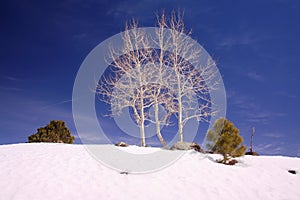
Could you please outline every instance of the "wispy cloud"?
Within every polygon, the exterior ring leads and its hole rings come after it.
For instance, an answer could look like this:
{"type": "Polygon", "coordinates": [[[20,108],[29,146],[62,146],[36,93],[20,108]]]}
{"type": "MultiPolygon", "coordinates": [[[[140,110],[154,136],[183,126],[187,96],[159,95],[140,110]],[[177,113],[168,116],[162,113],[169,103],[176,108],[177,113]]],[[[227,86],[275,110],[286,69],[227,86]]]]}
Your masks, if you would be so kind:
{"type": "Polygon", "coordinates": [[[81,140],[80,141],[84,143],[85,144],[109,144],[108,140],[105,136],[100,134],[96,132],[86,132],[81,134],[79,133],[77,138],[81,140]]]}
{"type": "Polygon", "coordinates": [[[5,79],[11,81],[21,81],[21,79],[11,76],[2,76],[4,80],[5,79]]]}
{"type": "Polygon", "coordinates": [[[22,89],[16,87],[12,87],[0,86],[0,90],[10,91],[14,91],[14,92],[18,91],[22,91],[22,89]]]}
{"type": "Polygon", "coordinates": [[[244,117],[246,117],[246,121],[251,122],[257,123],[261,123],[268,124],[270,121],[279,117],[282,117],[286,115],[285,113],[279,113],[271,111],[262,110],[256,109],[258,110],[252,110],[254,111],[248,110],[240,111],[240,114],[243,114],[244,117]]]}
{"type": "Polygon", "coordinates": [[[253,150],[261,155],[278,155],[291,156],[295,156],[300,157],[300,148],[299,143],[297,144],[288,144],[284,142],[273,142],[275,141],[268,143],[263,143],[256,145],[254,145],[253,150]],[[293,149],[293,151],[290,150],[293,149]]]}
{"type": "Polygon", "coordinates": [[[262,155],[282,155],[285,151],[284,144],[282,143],[278,144],[274,144],[268,143],[270,144],[259,144],[254,146],[253,149],[256,153],[257,152],[262,155]]]}
{"type": "MultiPolygon", "coordinates": [[[[113,17],[115,19],[120,19],[131,20],[133,16],[134,17],[141,23],[147,22],[152,19],[154,19],[154,13],[149,12],[150,8],[148,7],[153,7],[153,4],[149,4],[147,1],[143,0],[140,1],[131,2],[127,1],[120,1],[114,5],[111,9],[107,10],[106,15],[109,16],[113,17]]],[[[154,9],[153,12],[155,11],[154,9]]]]}
{"type": "Polygon", "coordinates": [[[269,122],[273,120],[281,117],[286,116],[286,113],[271,111],[267,110],[258,103],[256,102],[254,98],[246,95],[241,95],[234,92],[230,92],[230,97],[228,100],[228,104],[233,107],[233,112],[234,112],[244,119],[245,122],[258,123],[268,124],[269,122]]]}
{"type": "Polygon", "coordinates": [[[274,95],[282,97],[293,99],[299,98],[299,94],[298,96],[297,93],[290,93],[286,91],[280,90],[273,92],[273,96],[274,95]]]}
{"type": "Polygon", "coordinates": [[[47,109],[50,107],[51,107],[63,104],[72,102],[72,99],[68,99],[70,100],[66,100],[60,101],[56,103],[45,105],[43,108],[42,106],[42,110],[47,109]]]}
{"type": "Polygon", "coordinates": [[[243,33],[237,34],[224,36],[220,38],[218,44],[218,48],[230,48],[237,45],[249,45],[254,43],[257,42],[257,38],[254,34],[254,33],[249,32],[245,32],[243,33]]]}
{"type": "Polygon", "coordinates": [[[257,81],[264,81],[265,78],[261,75],[256,72],[249,72],[247,73],[247,77],[249,77],[249,78],[254,80],[257,81]]]}
{"type": "Polygon", "coordinates": [[[12,76],[1,76],[1,81],[0,90],[5,91],[10,91],[14,92],[23,90],[19,87],[19,86],[17,82],[23,81],[22,80],[16,77],[12,76]],[[16,85],[18,86],[15,86],[16,85]]]}
{"type": "Polygon", "coordinates": [[[285,137],[285,135],[281,133],[271,132],[270,133],[266,133],[262,134],[262,136],[272,138],[281,138],[285,137]]]}
{"type": "Polygon", "coordinates": [[[252,98],[250,97],[238,95],[234,95],[233,97],[232,95],[229,101],[229,103],[240,109],[245,110],[243,109],[248,110],[256,109],[254,110],[258,109],[258,105],[255,103],[254,102],[252,98]]]}

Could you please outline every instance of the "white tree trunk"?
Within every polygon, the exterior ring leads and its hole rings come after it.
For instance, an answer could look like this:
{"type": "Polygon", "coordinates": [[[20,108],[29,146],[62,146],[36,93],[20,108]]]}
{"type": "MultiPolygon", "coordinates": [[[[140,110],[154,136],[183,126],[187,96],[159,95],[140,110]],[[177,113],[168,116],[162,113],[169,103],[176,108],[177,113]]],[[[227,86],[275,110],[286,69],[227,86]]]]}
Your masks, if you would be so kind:
{"type": "Polygon", "coordinates": [[[177,112],[178,116],[178,138],[179,136],[178,140],[181,142],[183,142],[183,121],[182,117],[183,111],[182,104],[181,95],[180,78],[177,79],[179,79],[178,82],[178,98],[177,96],[178,104],[178,114],[177,112]]]}
{"type": "MultiPolygon", "coordinates": [[[[140,107],[140,134],[141,146],[144,147],[146,146],[145,137],[145,118],[143,105],[141,109],[140,107]]],[[[140,99],[140,102],[142,106],[143,104],[143,98],[140,99]]],[[[142,90],[141,92],[143,92],[142,90]]]]}
{"type": "Polygon", "coordinates": [[[156,127],[156,131],[158,138],[163,146],[166,147],[167,147],[167,145],[161,134],[160,127],[159,111],[159,106],[157,101],[155,101],[154,107],[155,117],[156,127]]]}

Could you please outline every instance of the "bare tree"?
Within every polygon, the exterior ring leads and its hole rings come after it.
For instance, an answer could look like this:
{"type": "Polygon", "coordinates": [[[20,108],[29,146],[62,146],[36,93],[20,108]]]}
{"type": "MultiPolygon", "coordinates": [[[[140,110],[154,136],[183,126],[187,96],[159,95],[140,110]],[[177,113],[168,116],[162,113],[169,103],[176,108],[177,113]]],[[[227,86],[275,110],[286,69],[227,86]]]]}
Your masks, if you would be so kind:
{"type": "Polygon", "coordinates": [[[152,84],[148,84],[147,93],[150,100],[151,98],[154,109],[154,120],[151,120],[151,116],[147,119],[156,125],[156,133],[160,141],[165,148],[167,145],[161,133],[161,126],[169,125],[169,119],[171,115],[177,111],[176,107],[176,103],[174,100],[174,94],[172,90],[170,90],[169,85],[172,84],[172,80],[173,70],[166,66],[165,59],[169,45],[168,38],[165,37],[165,34],[167,26],[167,22],[164,13],[162,13],[161,17],[157,16],[157,18],[159,25],[155,32],[155,40],[153,37],[151,41],[157,44],[159,50],[153,49],[152,57],[153,67],[149,73],[147,74],[151,74],[152,84]],[[160,110],[162,106],[163,111],[160,110]]]}
{"type": "Polygon", "coordinates": [[[99,95],[101,100],[110,104],[112,108],[112,112],[115,116],[121,114],[123,109],[127,107],[131,107],[133,111],[135,120],[139,127],[140,131],[140,136],[141,146],[146,146],[145,137],[145,120],[146,118],[145,109],[148,105],[145,104],[144,92],[146,75],[143,71],[143,66],[151,56],[151,51],[149,47],[149,43],[145,33],[142,29],[138,29],[138,24],[134,19],[131,24],[126,26],[122,39],[124,44],[121,50],[110,47],[110,56],[114,63],[110,63],[112,71],[101,79],[96,90],[99,95]]]}
{"type": "MultiPolygon", "coordinates": [[[[135,108],[138,112],[140,107],[144,109],[144,121],[146,121],[155,124],[155,128],[157,136],[163,146],[167,148],[167,144],[162,135],[161,130],[162,126],[166,126],[170,125],[169,120],[172,114],[176,112],[176,104],[174,100],[174,96],[173,91],[168,88],[168,82],[172,75],[172,71],[165,66],[161,66],[160,64],[156,62],[159,57],[158,52],[154,49],[152,49],[151,57],[147,61],[148,63],[143,66],[140,71],[143,78],[143,83],[142,88],[138,88],[132,94],[137,101],[135,101],[135,108]],[[149,111],[152,106],[153,110],[153,114],[149,111]],[[143,101],[140,100],[143,99],[143,101]]],[[[115,87],[119,87],[118,83],[115,87]]]]}
{"type": "Polygon", "coordinates": [[[183,13],[179,12],[177,14],[173,10],[168,25],[167,25],[164,13],[158,21],[159,29],[168,29],[168,34],[158,34],[158,37],[165,37],[162,39],[160,38],[159,41],[166,41],[165,49],[170,49],[172,53],[165,51],[166,54],[162,56],[165,60],[163,62],[174,70],[174,76],[168,87],[173,88],[176,95],[178,126],[178,131],[179,141],[183,141],[183,128],[189,120],[195,118],[199,121],[208,121],[209,117],[217,111],[210,110],[212,102],[209,96],[209,90],[206,84],[210,84],[210,89],[212,89],[218,85],[218,81],[215,80],[217,72],[213,66],[215,65],[214,61],[209,58],[205,60],[201,60],[201,57],[203,49],[198,47],[196,42],[191,42],[190,38],[191,32],[186,32],[183,19],[183,13]]]}
{"type": "Polygon", "coordinates": [[[163,125],[168,125],[168,120],[171,115],[175,111],[174,106],[173,96],[170,91],[166,86],[168,84],[170,73],[170,69],[166,68],[163,63],[162,56],[165,56],[161,52],[149,47],[149,39],[143,29],[139,29],[137,24],[134,20],[131,25],[126,27],[123,37],[124,47],[119,51],[111,47],[110,56],[114,63],[110,63],[111,67],[112,65],[110,73],[102,78],[99,83],[96,91],[99,95],[101,100],[110,104],[112,108],[112,115],[120,115],[125,107],[131,107],[133,112],[134,118],[139,127],[140,131],[141,146],[145,146],[145,122],[147,121],[156,125],[156,133],[163,146],[168,146],[163,138],[160,130],[163,125]],[[151,116],[149,112],[146,112],[153,106],[154,110],[154,116],[151,116]],[[164,111],[159,110],[161,106],[164,111]]]}
{"type": "Polygon", "coordinates": [[[157,17],[158,23],[154,38],[148,38],[143,29],[139,29],[137,24],[134,20],[126,29],[123,36],[124,47],[120,50],[111,48],[110,55],[113,61],[110,65],[112,70],[111,74],[102,78],[98,85],[97,92],[103,101],[111,104],[113,114],[117,115],[121,113],[124,108],[128,107],[132,108],[135,120],[139,127],[140,131],[141,146],[145,146],[145,122],[148,121],[156,125],[156,133],[161,143],[166,147],[166,143],[160,131],[163,125],[169,125],[169,119],[171,115],[176,114],[178,121],[178,129],[179,141],[183,141],[183,128],[189,120],[195,118],[199,121],[208,121],[210,116],[215,112],[210,109],[213,103],[209,95],[208,83],[211,90],[219,83],[215,79],[217,72],[213,66],[215,65],[214,61],[209,58],[201,59],[202,49],[198,47],[196,41],[192,42],[189,36],[191,32],[185,32],[183,17],[181,13],[172,12],[171,16],[168,21],[164,14],[157,17]],[[158,46],[159,50],[151,48],[150,40],[158,46]],[[154,116],[147,112],[153,105],[154,116]],[[165,112],[160,112],[162,107],[165,112]]]}
{"type": "Polygon", "coordinates": [[[253,153],[253,140],[255,129],[253,126],[252,130],[250,142],[250,152],[253,153]]]}
{"type": "Polygon", "coordinates": [[[171,73],[167,67],[160,68],[159,64],[155,64],[148,68],[148,70],[145,70],[145,73],[151,76],[151,81],[145,86],[144,95],[145,99],[147,99],[147,106],[153,106],[153,114],[149,112],[146,119],[149,122],[155,124],[156,133],[158,138],[163,146],[167,148],[167,144],[162,136],[161,131],[162,126],[166,126],[170,125],[169,120],[172,114],[176,113],[177,109],[176,108],[176,103],[174,100],[174,95],[173,91],[169,89],[167,81],[170,80],[171,73]]]}

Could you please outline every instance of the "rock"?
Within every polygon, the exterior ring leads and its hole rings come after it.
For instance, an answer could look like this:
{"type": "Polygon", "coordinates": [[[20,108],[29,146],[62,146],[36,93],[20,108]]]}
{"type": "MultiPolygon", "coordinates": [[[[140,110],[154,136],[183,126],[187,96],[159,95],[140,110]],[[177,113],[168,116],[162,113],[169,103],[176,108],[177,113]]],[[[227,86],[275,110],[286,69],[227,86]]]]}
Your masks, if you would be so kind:
{"type": "Polygon", "coordinates": [[[251,152],[246,152],[245,155],[259,156],[260,155],[256,152],[253,152],[249,151],[251,152]]]}
{"type": "Polygon", "coordinates": [[[217,152],[210,150],[205,151],[206,154],[217,154],[217,152]]]}
{"type": "Polygon", "coordinates": [[[227,163],[225,164],[230,165],[236,165],[234,164],[238,163],[238,161],[234,159],[231,160],[227,163]]]}
{"type": "Polygon", "coordinates": [[[124,147],[130,146],[124,142],[119,142],[115,144],[115,146],[124,147]]]}
{"type": "Polygon", "coordinates": [[[205,151],[201,149],[200,145],[196,143],[192,143],[191,146],[194,150],[201,153],[205,153],[205,151]]]}
{"type": "Polygon", "coordinates": [[[294,170],[288,170],[289,173],[293,174],[297,174],[298,173],[294,170]]]}
{"type": "Polygon", "coordinates": [[[199,152],[204,153],[204,152],[201,148],[199,144],[195,143],[185,142],[178,142],[176,143],[169,149],[174,150],[189,150],[194,149],[194,150],[199,152]]]}

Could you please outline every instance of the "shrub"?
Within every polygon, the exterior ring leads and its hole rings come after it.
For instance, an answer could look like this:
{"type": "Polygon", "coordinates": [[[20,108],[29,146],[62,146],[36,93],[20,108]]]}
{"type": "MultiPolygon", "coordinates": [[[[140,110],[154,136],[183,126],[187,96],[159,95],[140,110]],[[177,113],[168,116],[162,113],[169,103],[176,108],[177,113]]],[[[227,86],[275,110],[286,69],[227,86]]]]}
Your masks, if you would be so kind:
{"type": "Polygon", "coordinates": [[[69,130],[65,125],[65,122],[64,122],[60,120],[51,120],[49,124],[44,127],[42,127],[37,129],[37,133],[34,134],[29,136],[28,139],[29,143],[36,142],[48,142],[59,143],[59,142],[72,144],[73,143],[75,138],[71,134],[69,130]]]}
{"type": "Polygon", "coordinates": [[[213,152],[222,154],[223,158],[223,159],[219,161],[220,163],[227,164],[230,159],[230,157],[236,157],[243,156],[245,152],[246,148],[243,144],[243,139],[239,134],[239,129],[236,128],[233,123],[228,120],[224,118],[219,118],[215,123],[212,130],[207,131],[206,140],[211,143],[206,144],[210,151],[214,151],[213,152]]]}

